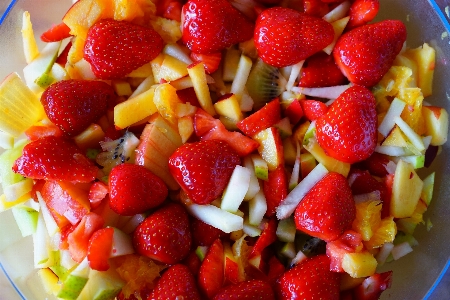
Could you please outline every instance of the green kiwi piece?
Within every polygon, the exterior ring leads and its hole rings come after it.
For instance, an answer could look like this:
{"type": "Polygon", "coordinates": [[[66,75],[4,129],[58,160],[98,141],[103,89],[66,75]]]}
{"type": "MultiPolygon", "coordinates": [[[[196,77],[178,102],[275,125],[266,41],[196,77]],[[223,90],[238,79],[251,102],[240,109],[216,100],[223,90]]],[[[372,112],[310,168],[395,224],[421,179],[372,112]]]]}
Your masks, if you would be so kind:
{"type": "Polygon", "coordinates": [[[281,75],[279,69],[275,67],[269,65],[258,59],[254,65],[249,75],[246,85],[247,91],[254,101],[253,109],[258,110],[274,98],[280,95],[285,89],[286,82],[285,78],[281,75]]]}

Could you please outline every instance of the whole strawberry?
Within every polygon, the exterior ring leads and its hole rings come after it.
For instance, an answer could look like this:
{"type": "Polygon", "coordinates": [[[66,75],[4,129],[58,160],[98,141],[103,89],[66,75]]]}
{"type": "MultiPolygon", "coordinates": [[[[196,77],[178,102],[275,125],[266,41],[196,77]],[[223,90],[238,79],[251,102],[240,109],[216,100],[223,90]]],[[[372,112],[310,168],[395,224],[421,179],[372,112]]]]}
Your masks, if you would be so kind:
{"type": "Polygon", "coordinates": [[[172,266],[163,273],[157,284],[150,295],[147,299],[150,300],[166,299],[167,300],[176,300],[180,299],[201,300],[200,295],[196,283],[194,276],[191,272],[188,267],[182,264],[177,264],[172,266]]]}
{"type": "Polygon", "coordinates": [[[96,23],[89,29],[84,49],[84,58],[90,63],[92,70],[97,78],[104,79],[111,79],[123,77],[138,68],[154,59],[162,50],[164,43],[161,37],[153,28],[145,27],[125,21],[120,21],[109,19],[103,19],[96,23]]]}
{"type": "Polygon", "coordinates": [[[104,82],[88,80],[64,80],[55,83],[48,87],[41,96],[41,102],[49,119],[67,135],[72,136],[79,134],[91,124],[99,119],[107,111],[108,105],[113,103],[116,97],[114,90],[111,86],[104,82]]]}
{"type": "Polygon", "coordinates": [[[283,67],[295,64],[305,59],[324,48],[332,42],[334,37],[334,31],[332,25],[320,18],[308,15],[289,8],[275,7],[264,10],[259,16],[256,22],[254,34],[255,45],[259,55],[264,62],[275,67],[283,67]]]}
{"type": "Polygon", "coordinates": [[[329,108],[326,114],[316,120],[316,134],[318,143],[328,155],[343,162],[354,163],[367,159],[374,151],[377,143],[377,115],[375,105],[375,99],[372,93],[368,89],[361,86],[352,86],[339,96],[332,104],[329,108]]]}
{"type": "Polygon", "coordinates": [[[192,52],[203,54],[208,54],[220,51],[240,42],[251,39],[253,35],[254,25],[241,12],[236,9],[226,0],[217,0],[213,1],[207,0],[190,0],[183,6],[182,13],[182,40],[192,52]]]}
{"type": "Polygon", "coordinates": [[[340,37],[335,46],[333,53],[336,63],[344,74],[352,83],[369,87],[373,86],[379,82],[393,64],[395,58],[400,52],[406,39],[407,34],[405,25],[401,21],[395,20],[387,20],[376,23],[360,26],[346,33],[340,37]]]}
{"type": "Polygon", "coordinates": [[[149,209],[156,207],[163,203],[168,194],[168,189],[163,181],[149,170],[143,166],[125,163],[117,166],[112,169],[109,178],[109,183],[110,195],[109,204],[112,210],[121,215],[133,215],[144,212],[149,209]]]}
{"type": "Polygon", "coordinates": [[[335,300],[339,300],[340,284],[340,274],[330,271],[330,259],[325,255],[319,255],[314,257],[306,259],[305,261],[295,266],[291,269],[283,274],[279,279],[276,286],[276,290],[278,295],[278,299],[283,300],[293,299],[302,300],[320,299],[335,300]]]}
{"type": "Polygon", "coordinates": [[[312,236],[327,241],[332,241],[336,239],[346,230],[350,229],[353,221],[356,215],[356,208],[351,190],[345,177],[338,173],[330,172],[313,187],[304,197],[296,208],[294,217],[296,228],[312,236]]]}
{"type": "Polygon", "coordinates": [[[169,169],[171,174],[193,202],[199,204],[208,204],[220,197],[226,186],[236,165],[240,164],[240,158],[234,149],[225,142],[216,140],[206,140],[204,141],[184,144],[175,151],[169,159],[169,169]]]}
{"type": "Polygon", "coordinates": [[[96,177],[99,169],[88,159],[74,143],[61,137],[48,136],[29,143],[24,148],[22,154],[14,163],[12,168],[14,172],[29,178],[50,180],[78,182],[92,182],[96,177]]]}
{"type": "Polygon", "coordinates": [[[249,281],[244,281],[237,284],[227,286],[223,289],[217,294],[215,296],[212,300],[243,300],[247,299],[264,300],[271,300],[275,299],[273,290],[270,284],[264,281],[260,280],[247,280],[249,281]]]}
{"type": "Polygon", "coordinates": [[[189,253],[192,241],[188,215],[183,206],[175,203],[170,203],[160,208],[147,217],[135,230],[133,236],[133,244],[136,252],[166,264],[176,264],[185,258],[189,253]]]}

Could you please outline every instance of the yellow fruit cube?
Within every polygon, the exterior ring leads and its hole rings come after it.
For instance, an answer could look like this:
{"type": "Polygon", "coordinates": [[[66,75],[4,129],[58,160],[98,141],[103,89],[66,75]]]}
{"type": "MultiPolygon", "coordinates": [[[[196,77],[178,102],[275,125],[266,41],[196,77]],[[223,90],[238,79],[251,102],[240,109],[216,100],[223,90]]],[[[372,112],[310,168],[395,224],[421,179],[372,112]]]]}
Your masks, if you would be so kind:
{"type": "Polygon", "coordinates": [[[381,201],[373,200],[375,201],[367,201],[359,203],[356,203],[356,216],[354,222],[353,220],[352,229],[361,234],[363,241],[369,241],[373,235],[375,231],[379,226],[381,221],[381,213],[382,205],[381,201]]]}
{"type": "Polygon", "coordinates": [[[342,267],[344,271],[354,278],[368,277],[374,274],[377,266],[377,262],[373,255],[366,251],[362,251],[364,252],[346,253],[344,256],[342,262],[342,267]]]}
{"type": "Polygon", "coordinates": [[[409,49],[405,51],[404,56],[412,60],[417,64],[418,68],[418,72],[417,85],[422,91],[424,98],[432,94],[432,85],[434,73],[435,63],[435,49],[431,47],[425,42],[424,45],[415,49],[409,49]]]}
{"type": "Polygon", "coordinates": [[[177,108],[177,105],[181,103],[181,101],[178,97],[176,93],[176,89],[168,83],[164,83],[166,84],[161,84],[156,87],[154,96],[153,101],[157,109],[161,116],[167,120],[172,124],[176,124],[176,120],[177,116],[176,112],[177,108]]]}
{"type": "Polygon", "coordinates": [[[238,99],[235,94],[230,94],[227,98],[219,100],[219,101],[214,104],[215,111],[220,115],[228,118],[235,124],[243,119],[243,115],[241,110],[240,107],[238,99]]]}
{"type": "Polygon", "coordinates": [[[396,224],[393,220],[393,217],[388,217],[383,219],[382,219],[372,237],[368,242],[364,242],[365,247],[370,250],[370,249],[379,248],[385,243],[393,242],[394,238],[397,233],[397,228],[396,224]]]}
{"type": "Polygon", "coordinates": [[[133,124],[142,120],[158,111],[153,101],[155,90],[154,86],[147,91],[135,97],[129,99],[119,104],[114,107],[114,123],[117,128],[125,128],[133,124]]]}

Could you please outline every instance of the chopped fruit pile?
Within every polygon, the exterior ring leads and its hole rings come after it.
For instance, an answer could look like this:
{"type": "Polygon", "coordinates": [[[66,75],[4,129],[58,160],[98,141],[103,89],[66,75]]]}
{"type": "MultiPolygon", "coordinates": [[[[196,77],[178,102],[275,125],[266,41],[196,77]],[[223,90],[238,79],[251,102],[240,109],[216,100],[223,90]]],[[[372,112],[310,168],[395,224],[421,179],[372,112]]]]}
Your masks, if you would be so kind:
{"type": "Polygon", "coordinates": [[[23,80],[14,72],[0,84],[0,144],[4,150],[0,156],[1,211],[11,210],[24,237],[33,235],[35,268],[46,292],[63,299],[376,299],[391,286],[393,272],[378,273],[377,267],[408,254],[418,244],[412,235],[417,225],[431,223],[425,214],[433,196],[434,172],[421,180],[416,169],[430,166],[447,139],[449,122],[446,110],[423,101],[431,94],[436,52],[426,43],[416,49],[406,46],[406,26],[396,19],[372,23],[379,9],[379,0],[243,1],[229,0],[78,0],[72,5],[59,24],[52,27],[40,37],[47,45],[42,49],[37,48],[29,15],[25,12],[23,36],[26,61],[23,80]]]}

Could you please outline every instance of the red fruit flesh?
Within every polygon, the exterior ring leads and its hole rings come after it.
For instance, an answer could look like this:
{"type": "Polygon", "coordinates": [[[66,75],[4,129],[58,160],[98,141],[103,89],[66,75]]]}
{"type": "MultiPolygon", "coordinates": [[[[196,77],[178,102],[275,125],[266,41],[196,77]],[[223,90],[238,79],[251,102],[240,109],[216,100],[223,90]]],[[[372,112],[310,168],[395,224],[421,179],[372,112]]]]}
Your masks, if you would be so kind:
{"type": "Polygon", "coordinates": [[[177,264],[172,266],[163,273],[156,286],[148,298],[148,300],[159,299],[176,300],[180,299],[201,300],[200,295],[196,283],[195,279],[193,275],[189,269],[185,265],[177,264]]]}
{"type": "Polygon", "coordinates": [[[190,55],[191,59],[195,62],[194,63],[198,62],[202,62],[204,65],[205,70],[207,74],[211,74],[215,72],[219,67],[222,57],[222,56],[221,52],[219,52],[208,54],[203,54],[191,52],[190,55]]]}
{"type": "Polygon", "coordinates": [[[377,141],[377,114],[375,106],[375,98],[369,90],[361,86],[352,86],[339,96],[332,104],[325,115],[316,120],[316,131],[317,141],[329,156],[347,163],[355,163],[366,159],[374,152],[377,141]]]}
{"type": "Polygon", "coordinates": [[[207,252],[200,268],[198,276],[198,281],[199,287],[202,293],[209,299],[210,299],[216,295],[222,287],[224,283],[224,250],[223,245],[220,239],[217,239],[210,247],[207,252]]]}
{"type": "Polygon", "coordinates": [[[71,36],[70,32],[70,28],[64,23],[63,23],[58,24],[53,26],[42,34],[40,38],[44,42],[57,42],[62,40],[71,36]]]}
{"type": "Polygon", "coordinates": [[[110,259],[113,242],[114,229],[110,227],[97,230],[90,238],[88,247],[87,256],[89,263],[90,268],[100,271],[105,271],[109,269],[109,265],[108,261],[109,257],[110,259]]]}
{"type": "Polygon", "coordinates": [[[302,67],[301,72],[300,80],[298,85],[302,87],[322,87],[340,85],[346,83],[346,79],[336,64],[332,55],[328,55],[324,52],[320,52],[307,59],[304,66],[302,67]]]}
{"type": "Polygon", "coordinates": [[[379,10],[379,0],[355,0],[351,6],[349,11],[349,15],[350,19],[347,25],[347,29],[351,29],[359,26],[364,25],[373,20],[376,16],[379,10]]]}
{"type": "Polygon", "coordinates": [[[283,274],[278,281],[276,288],[279,300],[298,299],[306,300],[313,299],[339,300],[339,290],[340,278],[339,274],[330,271],[330,261],[326,255],[319,255],[308,259],[301,263],[295,266],[291,269],[283,274]]]}
{"type": "Polygon", "coordinates": [[[300,102],[305,116],[309,121],[313,121],[325,115],[328,110],[328,106],[324,103],[320,101],[314,100],[304,100],[300,102]]]}
{"type": "Polygon", "coordinates": [[[276,98],[254,113],[237,123],[236,125],[242,132],[248,136],[252,137],[257,133],[276,124],[276,123],[280,121],[281,115],[280,100],[276,98]]]}
{"type": "Polygon", "coordinates": [[[194,246],[210,246],[216,239],[221,238],[227,235],[221,230],[203,222],[201,220],[194,218],[191,223],[193,239],[194,246]]]}
{"type": "Polygon", "coordinates": [[[234,44],[251,39],[253,33],[254,25],[240,12],[236,9],[226,0],[218,0],[214,1],[206,0],[190,0],[183,6],[182,13],[182,40],[191,51],[197,53],[208,54],[220,51],[229,47],[234,44]]]}
{"type": "Polygon", "coordinates": [[[254,36],[255,44],[259,55],[264,62],[275,67],[283,67],[295,64],[305,59],[324,48],[333,41],[334,35],[334,31],[331,24],[319,18],[307,15],[288,8],[275,7],[266,10],[261,13],[257,19],[254,36]]]}
{"type": "Polygon", "coordinates": [[[143,166],[125,163],[117,166],[112,169],[109,178],[110,197],[109,204],[112,210],[121,215],[134,215],[156,207],[162,204],[168,195],[168,189],[163,181],[149,170],[143,166]]]}
{"type": "Polygon", "coordinates": [[[115,100],[116,96],[113,88],[105,82],[88,80],[63,80],[53,84],[41,95],[41,102],[49,119],[67,135],[72,136],[79,134],[84,130],[92,123],[96,121],[106,113],[108,106],[112,104],[115,100]]]}
{"type": "Polygon", "coordinates": [[[405,25],[401,21],[395,20],[386,20],[377,23],[360,26],[346,33],[339,38],[333,51],[334,58],[341,71],[352,83],[368,87],[372,87],[379,82],[393,64],[395,58],[401,50],[406,39],[407,34],[405,25]]]}
{"type": "Polygon", "coordinates": [[[346,230],[350,229],[353,221],[356,215],[356,209],[351,190],[345,177],[338,173],[330,172],[309,191],[296,208],[294,217],[297,229],[302,231],[312,236],[327,241],[333,241],[343,234],[346,230]]]}
{"type": "Polygon", "coordinates": [[[136,229],[133,235],[133,244],[135,249],[139,254],[144,255],[161,262],[168,264],[175,264],[183,260],[189,253],[191,245],[191,234],[188,216],[184,208],[180,204],[170,203],[160,208],[147,217],[136,229]]]}
{"type": "Polygon", "coordinates": [[[219,292],[212,300],[239,300],[252,299],[267,300],[271,300],[275,299],[273,290],[270,284],[264,281],[260,280],[248,280],[240,283],[231,285],[226,287],[219,292]]]}
{"type": "Polygon", "coordinates": [[[70,141],[60,137],[49,136],[32,142],[25,146],[22,155],[14,162],[13,171],[26,177],[34,179],[57,180],[62,180],[74,182],[88,182],[93,181],[96,177],[99,169],[88,159],[84,155],[77,146],[70,141]]]}
{"type": "Polygon", "coordinates": [[[240,164],[240,160],[239,156],[226,142],[215,140],[210,140],[192,143],[188,143],[183,145],[176,150],[169,159],[169,171],[187,195],[194,203],[201,204],[208,204],[221,196],[227,184],[236,165],[240,164]]]}
{"type": "Polygon", "coordinates": [[[266,199],[267,207],[266,216],[270,217],[274,215],[276,211],[276,209],[280,204],[287,196],[288,192],[288,184],[284,165],[280,164],[275,170],[269,172],[268,176],[268,180],[263,182],[263,191],[266,199]]]}
{"type": "Polygon", "coordinates": [[[126,21],[118,21],[110,19],[104,19],[93,25],[89,30],[84,49],[84,58],[91,64],[92,70],[97,77],[101,79],[108,79],[121,78],[132,71],[154,59],[162,50],[164,43],[161,37],[153,28],[140,26],[126,21]]]}

